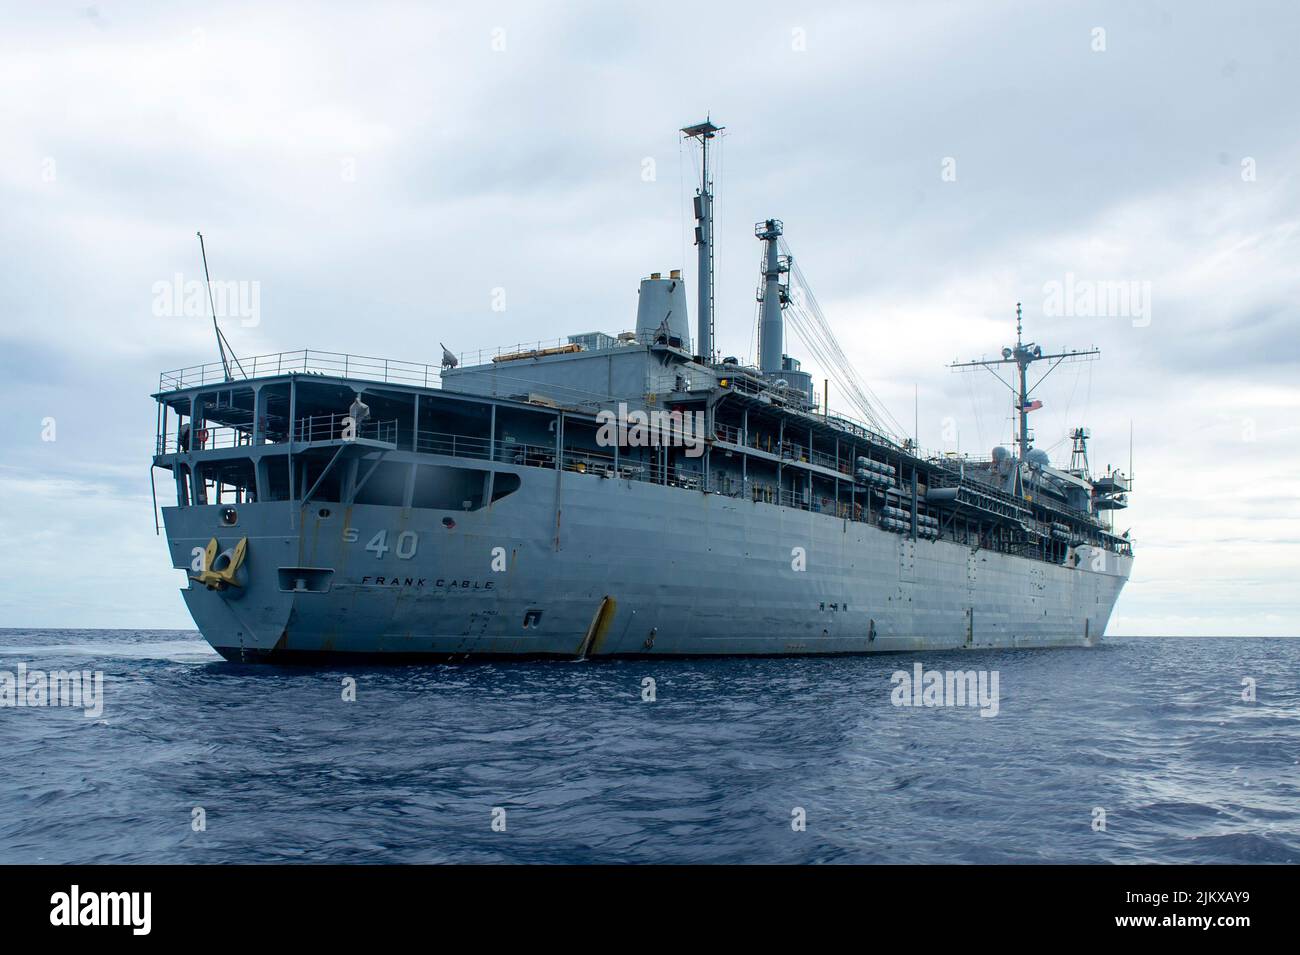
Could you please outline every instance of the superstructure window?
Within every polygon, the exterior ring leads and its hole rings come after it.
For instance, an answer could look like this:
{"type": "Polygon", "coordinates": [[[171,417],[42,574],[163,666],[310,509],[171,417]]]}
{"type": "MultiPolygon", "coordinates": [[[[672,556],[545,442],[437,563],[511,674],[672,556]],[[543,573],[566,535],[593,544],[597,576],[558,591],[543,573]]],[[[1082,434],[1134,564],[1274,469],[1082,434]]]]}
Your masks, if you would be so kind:
{"type": "MultiPolygon", "coordinates": [[[[454,467],[435,465],[420,465],[417,469],[413,500],[413,507],[447,510],[477,510],[484,506],[484,498],[489,472],[485,469],[454,467]]],[[[510,493],[519,486],[519,477],[509,474],[497,474],[494,481],[493,500],[510,493]]]]}
{"type": "Polygon", "coordinates": [[[448,510],[475,510],[481,507],[487,471],[478,469],[420,465],[417,470],[413,507],[448,510]]]}
{"type": "Polygon", "coordinates": [[[372,473],[366,478],[367,466],[363,463],[357,477],[358,482],[364,480],[355,494],[355,503],[367,505],[405,506],[406,485],[411,465],[391,462],[380,462],[372,473]]]}

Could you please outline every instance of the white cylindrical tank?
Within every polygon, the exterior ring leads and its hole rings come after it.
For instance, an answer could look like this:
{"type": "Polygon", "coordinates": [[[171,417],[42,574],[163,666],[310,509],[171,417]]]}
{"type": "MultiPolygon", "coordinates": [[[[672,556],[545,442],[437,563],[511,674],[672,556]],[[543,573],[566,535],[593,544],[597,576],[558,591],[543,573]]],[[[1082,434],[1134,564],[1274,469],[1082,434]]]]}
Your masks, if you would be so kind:
{"type": "Polygon", "coordinates": [[[658,272],[640,282],[636,329],[638,339],[642,341],[654,341],[662,337],[686,350],[690,351],[690,335],[685,285],[678,272],[674,271],[667,279],[658,272]]]}

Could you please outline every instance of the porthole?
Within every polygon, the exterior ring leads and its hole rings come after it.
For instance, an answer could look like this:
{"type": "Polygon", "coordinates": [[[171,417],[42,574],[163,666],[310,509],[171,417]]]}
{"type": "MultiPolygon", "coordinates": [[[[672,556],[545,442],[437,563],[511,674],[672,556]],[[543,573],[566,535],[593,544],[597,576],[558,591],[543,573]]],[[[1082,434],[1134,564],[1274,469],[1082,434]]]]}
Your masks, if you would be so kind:
{"type": "Polygon", "coordinates": [[[234,507],[226,506],[221,508],[220,513],[220,520],[223,525],[228,526],[233,526],[237,524],[238,520],[238,515],[237,511],[234,507]]]}

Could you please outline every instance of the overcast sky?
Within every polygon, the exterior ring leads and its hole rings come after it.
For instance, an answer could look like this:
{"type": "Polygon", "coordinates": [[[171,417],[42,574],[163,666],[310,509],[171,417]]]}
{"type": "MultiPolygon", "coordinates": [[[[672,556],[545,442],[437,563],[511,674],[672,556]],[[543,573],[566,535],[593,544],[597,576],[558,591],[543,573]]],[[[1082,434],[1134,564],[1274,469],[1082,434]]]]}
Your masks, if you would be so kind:
{"type": "Polygon", "coordinates": [[[1068,463],[1068,427],[1090,426],[1094,466],[1127,466],[1132,421],[1136,478],[1131,508],[1116,519],[1136,540],[1136,569],[1111,621],[1110,634],[1297,634],[1300,563],[1300,185],[1299,10],[1293,2],[917,3],[534,4],[0,3],[0,474],[0,626],[191,627],[162,539],[155,537],[148,481],[158,372],[216,359],[210,321],[155,314],[156,284],[202,277],[195,230],[204,230],[213,277],[257,284],[258,322],[227,321],[230,344],[243,356],[304,348],[437,361],[441,340],[457,351],[634,326],[638,278],[679,266],[695,282],[689,203],[694,155],[676,130],[709,114],[726,128],[718,163],[718,350],[752,359],[759,254],[752,223],[775,215],[851,360],[898,421],[918,427],[921,446],[983,454],[1010,434],[1005,391],[988,375],[950,373],[948,361],[994,354],[1014,338],[1014,303],[1024,301],[1028,335],[1048,348],[1100,346],[1103,360],[1060,367],[1038,392],[1037,443],[1068,463]],[[1070,275],[1074,283],[1134,282],[1144,314],[1054,314],[1048,291],[1070,275]]]}

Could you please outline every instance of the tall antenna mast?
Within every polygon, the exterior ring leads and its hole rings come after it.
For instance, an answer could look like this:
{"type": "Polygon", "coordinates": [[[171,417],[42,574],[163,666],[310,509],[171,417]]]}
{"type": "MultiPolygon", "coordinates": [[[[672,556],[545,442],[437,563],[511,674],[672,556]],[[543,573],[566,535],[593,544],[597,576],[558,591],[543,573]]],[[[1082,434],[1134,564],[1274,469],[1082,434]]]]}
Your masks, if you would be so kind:
{"type": "Polygon", "coordinates": [[[205,273],[205,279],[215,333],[224,373],[224,380],[229,381],[233,380],[230,363],[232,359],[246,379],[247,376],[225,337],[219,327],[217,319],[208,266],[203,235],[199,231],[197,234],[200,241],[201,252],[205,273]]]}
{"type": "Polygon", "coordinates": [[[714,349],[714,298],[713,294],[714,260],[712,236],[713,226],[713,187],[709,170],[709,143],[723,128],[712,123],[709,117],[705,122],[684,128],[680,131],[688,138],[698,140],[702,149],[701,181],[694,200],[694,210],[696,221],[695,236],[698,258],[698,328],[696,352],[707,362],[712,362],[714,349]]]}
{"type": "Polygon", "coordinates": [[[954,363],[948,367],[955,369],[986,368],[1012,390],[1015,399],[1018,425],[1016,440],[1020,459],[1024,460],[1032,446],[1032,437],[1028,425],[1028,413],[1041,407],[1041,402],[1030,402],[1030,395],[1055,368],[1064,361],[1091,360],[1100,355],[1099,349],[1069,350],[1054,354],[1043,354],[1042,348],[1034,342],[1023,342],[1023,326],[1022,307],[1019,301],[1016,305],[1016,325],[1017,337],[1015,347],[1003,347],[1001,359],[984,360],[954,363]],[[1029,366],[1038,361],[1048,361],[1052,363],[1039,379],[1030,387],[1027,382],[1027,373],[1029,366]],[[1016,365],[1018,381],[1017,385],[1010,385],[992,369],[995,365],[1016,365]]]}
{"type": "Polygon", "coordinates": [[[1130,418],[1129,453],[1129,467],[1127,477],[1130,490],[1133,483],[1134,472],[1133,459],[1133,422],[1130,418]]]}

